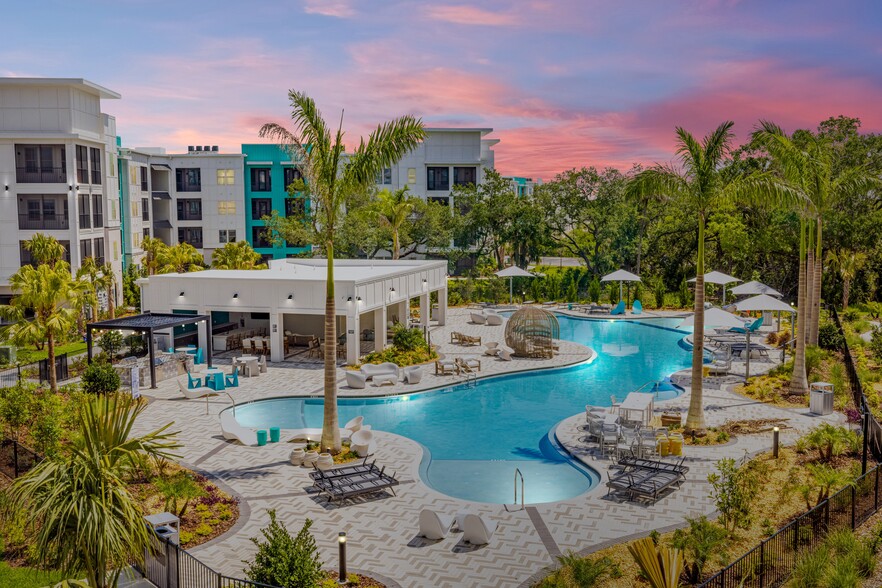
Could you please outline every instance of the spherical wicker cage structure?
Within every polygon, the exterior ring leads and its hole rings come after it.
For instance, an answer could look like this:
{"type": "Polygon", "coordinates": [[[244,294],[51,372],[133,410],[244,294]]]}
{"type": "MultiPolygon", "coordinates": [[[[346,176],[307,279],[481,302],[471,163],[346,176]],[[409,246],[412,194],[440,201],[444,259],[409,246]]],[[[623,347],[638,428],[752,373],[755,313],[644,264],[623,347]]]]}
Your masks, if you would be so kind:
{"type": "Polygon", "coordinates": [[[553,357],[553,340],[560,338],[560,325],[554,314],[541,308],[528,306],[515,311],[506,323],[505,334],[506,344],[513,349],[516,355],[524,357],[553,357]]]}

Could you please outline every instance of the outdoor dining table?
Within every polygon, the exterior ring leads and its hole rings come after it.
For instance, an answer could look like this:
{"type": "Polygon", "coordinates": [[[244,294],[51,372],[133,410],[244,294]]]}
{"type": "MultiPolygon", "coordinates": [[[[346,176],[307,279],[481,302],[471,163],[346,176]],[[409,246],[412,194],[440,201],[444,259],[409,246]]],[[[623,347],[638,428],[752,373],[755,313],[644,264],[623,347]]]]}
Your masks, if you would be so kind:
{"type": "Polygon", "coordinates": [[[189,347],[183,346],[185,347],[179,347],[175,348],[175,352],[179,353],[183,353],[196,354],[197,352],[197,348],[195,347],[189,347]]]}
{"type": "Polygon", "coordinates": [[[222,370],[218,368],[209,368],[206,372],[206,385],[216,391],[225,390],[225,385],[224,374],[222,370]]]}
{"type": "Polygon", "coordinates": [[[237,363],[242,366],[244,372],[247,368],[247,376],[250,377],[255,374],[259,373],[258,358],[257,356],[249,355],[244,355],[234,359],[234,363],[237,363]]]}
{"type": "Polygon", "coordinates": [[[618,408],[619,415],[625,420],[632,421],[638,420],[631,418],[631,412],[640,412],[640,422],[644,425],[648,425],[651,420],[654,408],[654,394],[649,393],[631,392],[624,400],[618,408]]]}

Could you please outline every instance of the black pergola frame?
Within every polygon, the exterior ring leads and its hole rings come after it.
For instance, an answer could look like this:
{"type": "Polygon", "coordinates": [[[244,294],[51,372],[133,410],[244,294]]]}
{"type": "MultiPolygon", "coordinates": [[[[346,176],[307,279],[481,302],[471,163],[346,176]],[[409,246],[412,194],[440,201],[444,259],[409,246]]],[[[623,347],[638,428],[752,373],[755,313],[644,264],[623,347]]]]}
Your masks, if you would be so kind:
{"type": "MultiPolygon", "coordinates": [[[[204,322],[206,347],[206,361],[209,369],[212,365],[211,315],[188,315],[165,313],[152,313],[148,311],[140,314],[86,324],[87,362],[91,364],[93,343],[92,330],[123,330],[141,333],[147,333],[150,366],[151,389],[156,389],[155,358],[155,353],[153,337],[155,331],[163,331],[190,324],[196,324],[204,322]]],[[[174,346],[174,335],[172,331],[172,346],[174,346]]]]}

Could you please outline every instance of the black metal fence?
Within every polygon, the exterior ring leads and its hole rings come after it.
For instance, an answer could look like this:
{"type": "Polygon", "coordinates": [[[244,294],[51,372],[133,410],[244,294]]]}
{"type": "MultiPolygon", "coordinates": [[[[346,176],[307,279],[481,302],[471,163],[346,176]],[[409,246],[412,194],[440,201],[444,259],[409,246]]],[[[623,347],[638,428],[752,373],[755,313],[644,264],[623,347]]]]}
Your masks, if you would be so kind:
{"type": "MultiPolygon", "coordinates": [[[[821,542],[830,531],[846,528],[855,529],[880,509],[880,465],[861,475],[853,485],[842,489],[797,518],[702,584],[699,588],[772,588],[782,585],[792,573],[799,555],[805,548],[812,548],[821,542]]],[[[842,348],[852,398],[862,415],[862,427],[865,443],[865,453],[868,449],[878,461],[882,461],[882,428],[869,409],[852,353],[848,347],[839,317],[834,308],[829,308],[830,312],[844,343],[842,348]]]]}
{"type": "Polygon", "coordinates": [[[159,588],[278,588],[271,585],[226,576],[215,571],[190,554],[182,548],[165,538],[156,537],[154,553],[146,555],[144,569],[135,566],[144,577],[159,588]]]}
{"type": "Polygon", "coordinates": [[[13,440],[4,437],[0,442],[0,471],[8,477],[14,479],[26,473],[42,461],[43,457],[31,449],[13,440]]]}
{"type": "MultiPolygon", "coordinates": [[[[49,381],[50,370],[48,359],[44,359],[29,364],[21,365],[4,370],[0,370],[0,388],[11,387],[24,380],[36,380],[41,383],[49,381]]],[[[68,365],[68,355],[65,353],[56,356],[55,361],[55,365],[56,381],[63,382],[71,378],[68,365]]]]}

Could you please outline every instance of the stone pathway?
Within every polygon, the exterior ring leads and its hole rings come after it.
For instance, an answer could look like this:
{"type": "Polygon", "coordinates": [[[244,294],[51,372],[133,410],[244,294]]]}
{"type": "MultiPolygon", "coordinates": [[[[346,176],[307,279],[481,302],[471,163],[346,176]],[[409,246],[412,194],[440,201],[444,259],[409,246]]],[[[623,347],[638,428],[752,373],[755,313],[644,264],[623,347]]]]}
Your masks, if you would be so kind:
{"type": "MultiPolygon", "coordinates": [[[[423,453],[416,441],[378,430],[376,459],[401,480],[396,495],[331,506],[306,491],[311,484],[306,468],[293,467],[287,462],[292,445],[284,443],[248,448],[222,439],[217,414],[231,404],[224,394],[205,401],[182,399],[175,383],[163,382],[157,390],[144,391],[154,399],[136,425],[140,433],[173,421],[183,446],[179,452],[184,463],[211,476],[241,500],[241,516],[236,526],[223,536],[190,551],[212,568],[232,576],[242,576],[242,560],[250,558],[256,549],[248,539],[259,535],[259,529],[268,523],[267,509],[276,509],[280,519],[295,533],[307,517],[315,521],[312,529],[325,567],[336,568],[337,534],[344,530],[348,536],[348,564],[351,569],[380,574],[404,587],[521,586],[541,577],[559,554],[571,550],[586,554],[623,539],[684,524],[684,517],[712,512],[705,476],[721,456],[739,457],[768,447],[769,439],[748,436],[730,445],[711,448],[688,447],[690,471],[687,483],[678,491],[650,506],[608,500],[604,483],[573,499],[509,512],[503,505],[470,503],[438,493],[419,481],[419,464],[423,453]],[[467,508],[500,522],[490,545],[476,548],[463,543],[459,531],[438,542],[417,538],[419,510],[427,507],[450,515],[467,508]]],[[[238,402],[284,395],[321,395],[322,366],[307,362],[274,364],[258,378],[240,378],[241,386],[232,392],[238,402]]],[[[729,391],[732,382],[720,380],[718,388],[705,391],[709,425],[733,418],[788,418],[793,430],[784,431],[784,440],[790,440],[819,421],[799,411],[790,411],[753,402],[729,391]]],[[[592,353],[581,345],[562,341],[560,354],[549,360],[517,359],[511,362],[482,357],[482,376],[574,364],[590,359],[592,353]]],[[[468,310],[450,309],[448,326],[432,328],[432,340],[449,356],[475,353],[471,349],[449,344],[449,333],[454,330],[502,342],[503,328],[468,324],[468,310]]],[[[579,459],[598,471],[605,481],[608,461],[597,456],[596,449],[582,442],[584,417],[581,413],[564,420],[556,430],[560,442],[579,459]]],[[[410,392],[459,382],[454,376],[434,376],[433,372],[424,376],[421,384],[351,390],[341,383],[340,396],[359,396],[410,392]]],[[[686,409],[688,395],[657,405],[656,409],[686,409]]],[[[340,367],[339,382],[346,382],[340,367]]]]}

